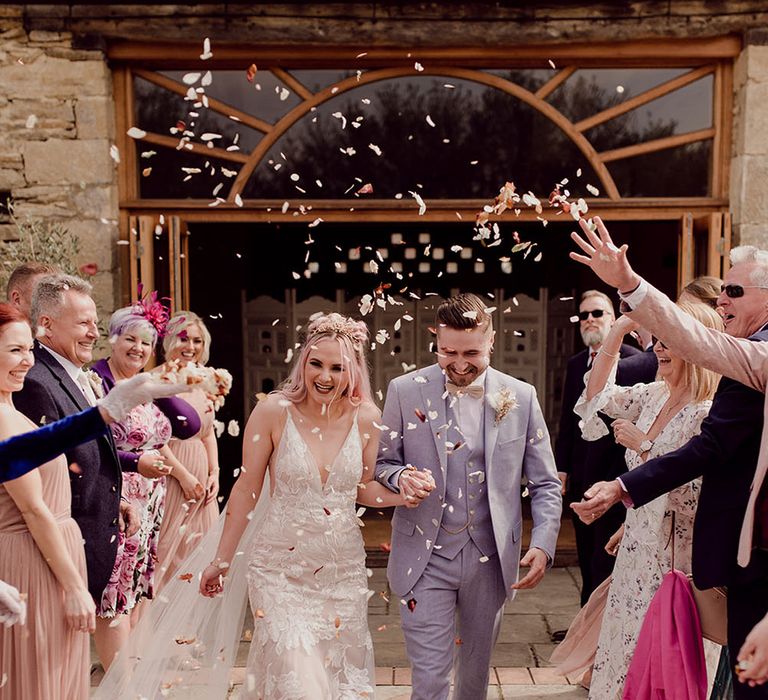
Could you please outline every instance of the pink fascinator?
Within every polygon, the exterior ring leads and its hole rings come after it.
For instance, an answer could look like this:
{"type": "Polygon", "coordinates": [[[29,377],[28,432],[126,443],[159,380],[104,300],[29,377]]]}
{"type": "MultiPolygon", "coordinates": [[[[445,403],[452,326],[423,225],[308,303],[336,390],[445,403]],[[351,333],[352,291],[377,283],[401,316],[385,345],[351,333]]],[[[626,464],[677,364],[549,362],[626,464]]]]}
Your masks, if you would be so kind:
{"type": "Polygon", "coordinates": [[[170,317],[169,311],[166,305],[159,299],[157,291],[149,292],[142,297],[143,285],[139,282],[138,289],[138,294],[140,298],[134,305],[134,312],[139,315],[145,318],[155,329],[159,338],[161,338],[165,335],[170,317]]]}

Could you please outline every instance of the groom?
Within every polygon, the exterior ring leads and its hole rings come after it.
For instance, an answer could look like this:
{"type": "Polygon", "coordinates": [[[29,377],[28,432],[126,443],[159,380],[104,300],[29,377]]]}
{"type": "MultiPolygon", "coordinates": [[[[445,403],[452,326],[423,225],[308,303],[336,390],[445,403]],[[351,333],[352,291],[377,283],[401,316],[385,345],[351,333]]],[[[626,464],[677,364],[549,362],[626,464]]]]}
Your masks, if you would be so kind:
{"type": "Polygon", "coordinates": [[[437,363],[391,381],[386,398],[376,478],[391,489],[422,501],[418,508],[397,507],[392,522],[392,549],[387,570],[391,589],[401,600],[402,625],[412,669],[413,689],[412,700],[442,700],[448,697],[453,659],[457,655],[454,700],[475,700],[486,697],[491,653],[501,624],[504,602],[520,589],[536,587],[553,559],[561,515],[561,489],[545,423],[533,387],[489,367],[495,332],[485,302],[474,294],[460,294],[440,304],[436,314],[437,363]],[[520,562],[522,523],[521,491],[526,477],[534,523],[529,550],[520,562]],[[432,470],[434,490],[419,470],[432,470]],[[518,582],[519,564],[530,569],[518,582]]]}

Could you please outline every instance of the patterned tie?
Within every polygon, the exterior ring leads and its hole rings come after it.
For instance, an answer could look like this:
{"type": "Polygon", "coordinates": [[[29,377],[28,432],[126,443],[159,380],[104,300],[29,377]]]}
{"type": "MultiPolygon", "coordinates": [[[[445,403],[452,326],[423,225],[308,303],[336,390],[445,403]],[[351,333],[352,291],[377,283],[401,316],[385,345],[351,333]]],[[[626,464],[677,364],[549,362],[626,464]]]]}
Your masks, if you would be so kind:
{"type": "Polygon", "coordinates": [[[459,397],[466,396],[477,399],[481,399],[484,394],[484,387],[480,385],[472,385],[461,387],[450,381],[446,381],[446,388],[449,394],[459,397]]]}
{"type": "Polygon", "coordinates": [[[77,376],[77,381],[87,401],[91,406],[95,406],[97,401],[96,396],[87,375],[81,370],[77,376]]]}

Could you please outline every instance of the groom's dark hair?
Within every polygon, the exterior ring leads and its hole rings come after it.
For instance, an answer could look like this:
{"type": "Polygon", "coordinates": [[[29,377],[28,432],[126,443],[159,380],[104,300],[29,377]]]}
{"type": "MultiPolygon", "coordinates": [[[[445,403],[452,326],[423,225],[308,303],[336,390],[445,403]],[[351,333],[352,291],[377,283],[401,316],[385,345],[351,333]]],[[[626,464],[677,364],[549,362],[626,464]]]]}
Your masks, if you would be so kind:
{"type": "Polygon", "coordinates": [[[469,330],[479,327],[485,330],[493,329],[492,317],[485,302],[477,295],[470,293],[464,293],[448,298],[439,305],[436,312],[436,324],[438,328],[442,326],[458,330],[469,330]]]}

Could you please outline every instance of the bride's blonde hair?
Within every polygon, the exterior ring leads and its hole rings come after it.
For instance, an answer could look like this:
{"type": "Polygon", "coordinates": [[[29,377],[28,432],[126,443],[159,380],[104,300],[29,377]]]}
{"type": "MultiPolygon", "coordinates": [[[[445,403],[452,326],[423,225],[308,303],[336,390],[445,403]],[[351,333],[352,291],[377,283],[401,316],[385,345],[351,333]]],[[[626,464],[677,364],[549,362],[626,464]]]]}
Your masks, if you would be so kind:
{"type": "Polygon", "coordinates": [[[348,377],[348,385],[345,395],[352,405],[357,406],[366,402],[373,402],[369,370],[366,361],[365,353],[369,338],[368,328],[365,323],[334,312],[327,314],[321,314],[312,316],[299,352],[292,366],[288,377],[277,390],[286,399],[294,403],[301,402],[307,395],[305,373],[307,360],[310,352],[317,343],[326,339],[336,340],[341,348],[342,361],[348,377]]]}

